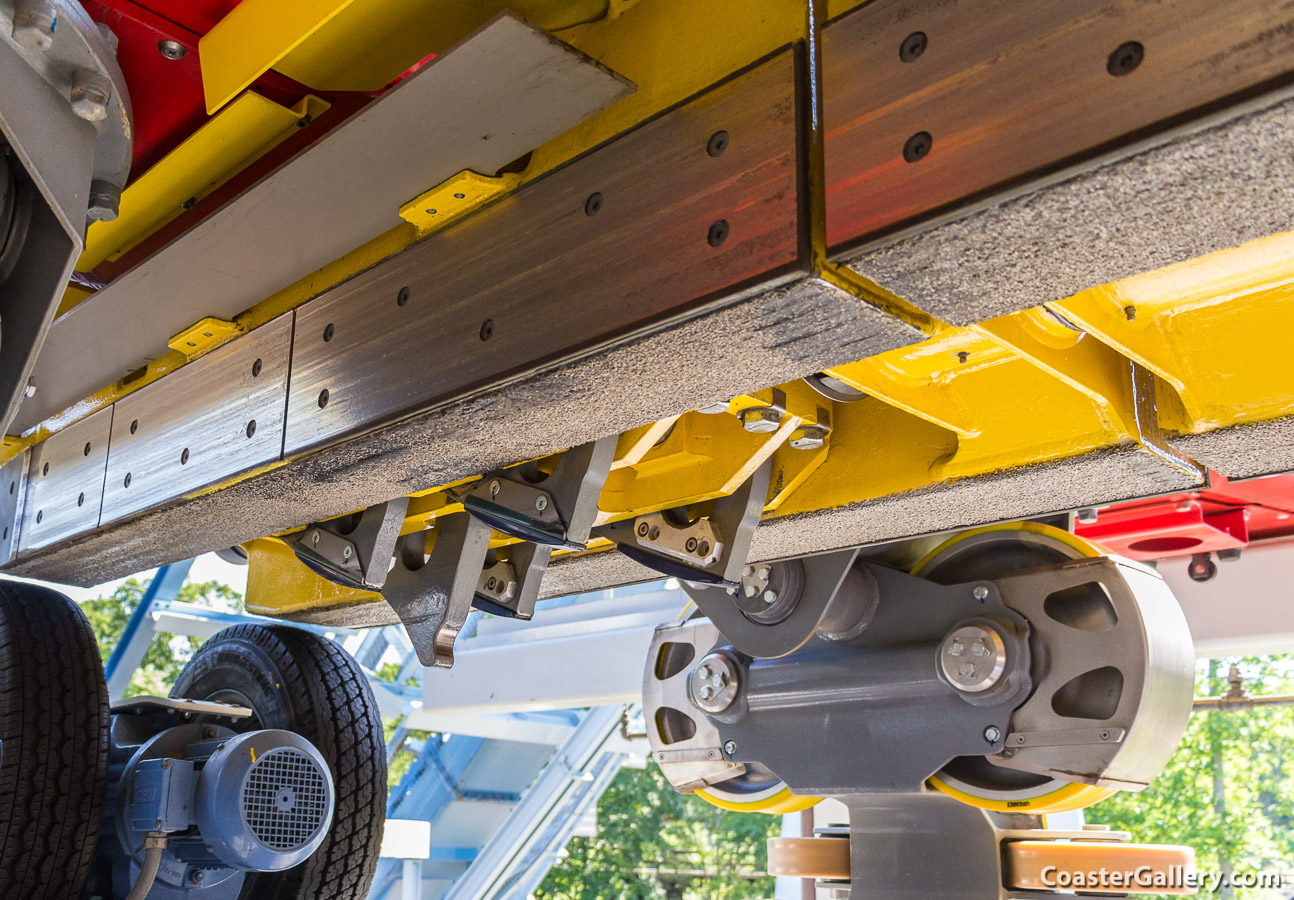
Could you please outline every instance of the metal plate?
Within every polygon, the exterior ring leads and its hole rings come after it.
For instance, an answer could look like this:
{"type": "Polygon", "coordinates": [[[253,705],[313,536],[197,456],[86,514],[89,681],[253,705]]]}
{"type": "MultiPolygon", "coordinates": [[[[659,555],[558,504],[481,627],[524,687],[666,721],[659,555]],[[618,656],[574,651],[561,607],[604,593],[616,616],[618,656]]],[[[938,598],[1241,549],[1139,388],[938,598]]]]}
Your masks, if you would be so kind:
{"type": "Polygon", "coordinates": [[[290,454],[345,433],[368,428],[581,348],[591,347],[670,314],[676,315],[715,294],[795,265],[799,251],[797,216],[795,62],[791,50],[591,153],[299,309],[285,449],[290,454]],[[715,157],[706,151],[711,137],[721,129],[729,133],[728,148],[715,157]],[[399,306],[396,298],[408,287],[408,303],[399,306]],[[721,221],[722,241],[710,230],[721,221]]]}
{"type": "Polygon", "coordinates": [[[110,406],[98,411],[47,439],[32,450],[19,541],[20,551],[41,546],[92,529],[98,524],[106,469],[113,410],[110,406]]]}
{"type": "Polygon", "coordinates": [[[27,468],[30,452],[24,450],[0,468],[0,561],[7,561],[13,556],[18,540],[22,502],[26,492],[27,468]]]}
{"type": "Polygon", "coordinates": [[[1013,0],[929,4],[918,0],[877,0],[829,24],[822,39],[829,242],[835,249],[993,189],[998,189],[1178,122],[1224,98],[1286,76],[1294,69],[1294,32],[1289,9],[1263,0],[1243,0],[1222,4],[1205,0],[1118,0],[1103,3],[1042,0],[1030,4],[1027,16],[1013,0]],[[1121,77],[1110,74],[1112,53],[1130,41],[1143,45],[1144,59],[1121,77]],[[904,162],[905,142],[922,131],[933,138],[928,154],[914,163],[904,162]],[[903,62],[899,47],[918,30],[927,36],[927,47],[915,60],[903,62]]]}
{"type": "Polygon", "coordinates": [[[280,457],[292,330],[291,312],[126,397],[116,404],[101,520],[107,522],[210,485],[280,457]],[[213,403],[211,398],[224,395],[224,402],[213,403]]]}
{"type": "Polygon", "coordinates": [[[35,370],[44,390],[20,410],[18,424],[24,430],[166,352],[166,340],[207,315],[228,319],[400,223],[398,207],[465,168],[491,174],[632,91],[631,84],[577,51],[509,13],[499,17],[386,94],[291,161],[60,319],[35,370]]]}

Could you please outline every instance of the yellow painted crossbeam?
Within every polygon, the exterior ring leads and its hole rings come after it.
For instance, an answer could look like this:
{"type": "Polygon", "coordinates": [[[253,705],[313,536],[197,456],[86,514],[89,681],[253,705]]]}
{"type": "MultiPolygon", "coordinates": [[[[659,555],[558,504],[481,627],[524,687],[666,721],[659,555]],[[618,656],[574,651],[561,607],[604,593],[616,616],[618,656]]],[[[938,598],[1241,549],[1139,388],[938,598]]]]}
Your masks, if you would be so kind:
{"type": "Polygon", "coordinates": [[[213,114],[232,100],[333,18],[352,4],[355,0],[244,0],[199,40],[199,52],[207,114],[213,114]]]}

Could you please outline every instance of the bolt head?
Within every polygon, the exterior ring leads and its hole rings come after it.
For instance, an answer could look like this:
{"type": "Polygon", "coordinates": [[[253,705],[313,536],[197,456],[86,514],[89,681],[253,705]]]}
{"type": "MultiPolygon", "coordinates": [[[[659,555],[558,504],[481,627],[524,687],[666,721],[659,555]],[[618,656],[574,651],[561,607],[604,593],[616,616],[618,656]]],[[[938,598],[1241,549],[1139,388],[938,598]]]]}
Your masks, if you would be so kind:
{"type": "Polygon", "coordinates": [[[813,428],[805,428],[794,434],[789,442],[790,448],[798,450],[817,450],[825,446],[825,434],[821,429],[813,428]]]}
{"type": "Polygon", "coordinates": [[[704,700],[710,700],[714,697],[715,689],[712,685],[706,684],[701,687],[698,692],[699,696],[704,700]]]}
{"type": "Polygon", "coordinates": [[[985,600],[989,594],[988,588],[982,585],[977,585],[972,592],[975,599],[980,600],[985,600]]]}
{"type": "Polygon", "coordinates": [[[18,5],[14,13],[12,35],[16,42],[27,49],[43,53],[52,46],[57,19],[57,11],[52,0],[37,0],[37,2],[30,2],[18,5]]]}
{"type": "Polygon", "coordinates": [[[970,647],[972,655],[979,657],[983,657],[988,655],[992,652],[983,640],[976,640],[970,647]]]}
{"type": "Polygon", "coordinates": [[[996,744],[1002,739],[1001,731],[995,726],[989,726],[983,731],[983,736],[986,741],[991,744],[996,744]]]}
{"type": "Polygon", "coordinates": [[[108,114],[107,106],[111,96],[112,85],[110,81],[99,72],[88,69],[81,69],[74,74],[70,95],[72,112],[86,121],[97,122],[106,119],[108,114]]]}
{"type": "Polygon", "coordinates": [[[766,590],[763,595],[763,599],[765,603],[770,605],[776,602],[779,596],[777,592],[773,590],[766,590]]]}
{"type": "Polygon", "coordinates": [[[753,567],[749,566],[745,566],[743,569],[743,577],[751,577],[754,573],[753,567]]]}
{"type": "Polygon", "coordinates": [[[36,395],[37,389],[34,378],[30,378],[22,394],[26,398],[30,398],[36,395]]]}
{"type": "Polygon", "coordinates": [[[320,532],[316,530],[311,535],[311,543],[317,545],[320,541],[321,537],[320,532]]]}
{"type": "Polygon", "coordinates": [[[548,505],[548,498],[542,495],[536,498],[535,505],[536,509],[540,511],[547,509],[548,505]]]}
{"type": "Polygon", "coordinates": [[[758,407],[742,410],[741,417],[743,428],[750,433],[771,433],[777,431],[781,422],[781,412],[773,407],[758,407]]]}
{"type": "Polygon", "coordinates": [[[770,566],[762,565],[755,568],[755,573],[758,578],[762,580],[766,580],[769,578],[771,571],[770,566]]]}
{"type": "Polygon", "coordinates": [[[181,59],[187,54],[187,48],[182,44],[173,40],[164,40],[158,43],[158,50],[165,58],[173,61],[181,59]]]}
{"type": "Polygon", "coordinates": [[[745,584],[743,587],[743,593],[746,598],[754,598],[759,592],[758,586],[754,584],[745,584]]]}
{"type": "Polygon", "coordinates": [[[729,740],[725,742],[723,748],[725,753],[730,756],[735,754],[737,748],[735,741],[729,740]]]}
{"type": "Polygon", "coordinates": [[[351,547],[347,546],[343,548],[343,559],[349,560],[353,555],[353,551],[351,547]]]}
{"type": "Polygon", "coordinates": [[[698,677],[703,680],[709,680],[711,676],[712,671],[708,665],[704,664],[698,668],[697,673],[698,677]]]}
{"type": "Polygon", "coordinates": [[[946,651],[949,656],[958,657],[964,655],[966,648],[965,643],[959,639],[952,641],[946,651]]]}
{"type": "Polygon", "coordinates": [[[489,488],[490,493],[492,496],[496,496],[500,493],[501,485],[498,480],[495,480],[490,483],[489,488]]]}
{"type": "Polygon", "coordinates": [[[973,663],[967,662],[961,664],[958,669],[960,675],[966,678],[972,678],[975,674],[975,667],[973,663]]]}

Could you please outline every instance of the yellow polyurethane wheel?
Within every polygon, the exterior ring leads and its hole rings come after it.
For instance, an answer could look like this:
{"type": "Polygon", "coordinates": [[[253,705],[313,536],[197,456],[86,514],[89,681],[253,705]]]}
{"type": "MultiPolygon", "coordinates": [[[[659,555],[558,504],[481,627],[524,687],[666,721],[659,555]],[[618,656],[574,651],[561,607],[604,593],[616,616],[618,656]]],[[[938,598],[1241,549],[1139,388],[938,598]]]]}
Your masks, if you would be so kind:
{"type": "Polygon", "coordinates": [[[1067,546],[1075,551],[1078,557],[1096,557],[1109,555],[1109,552],[1098,545],[1067,531],[1040,523],[1026,522],[1002,523],[971,529],[953,536],[922,557],[911,569],[911,574],[917,575],[936,558],[955,545],[982,534],[997,532],[1027,532],[1049,537],[1067,546]]]}
{"type": "Polygon", "coordinates": [[[997,812],[1012,812],[1042,815],[1084,809],[1116,793],[1117,789],[1074,783],[1067,783],[1057,789],[1035,797],[1019,797],[1007,799],[998,799],[979,796],[951,786],[935,775],[927,781],[931,787],[970,806],[997,812]]]}
{"type": "Polygon", "coordinates": [[[777,815],[803,811],[811,808],[820,802],[822,798],[794,795],[789,788],[785,788],[770,796],[756,800],[744,802],[737,802],[721,798],[704,789],[696,790],[695,795],[717,807],[736,812],[756,812],[777,815]]]}
{"type": "MultiPolygon", "coordinates": [[[[1074,783],[1066,783],[1056,789],[1034,797],[992,798],[978,795],[948,784],[936,775],[927,780],[931,787],[968,805],[993,811],[1044,814],[1064,812],[1087,808],[1116,793],[1117,789],[1074,783]]],[[[1023,522],[1019,523],[1002,523],[968,530],[949,539],[924,556],[912,568],[911,573],[917,575],[934,560],[959,543],[982,534],[997,532],[1026,532],[1045,536],[1073,550],[1078,558],[1089,558],[1110,555],[1102,547],[1071,533],[1042,523],[1023,522]]]]}

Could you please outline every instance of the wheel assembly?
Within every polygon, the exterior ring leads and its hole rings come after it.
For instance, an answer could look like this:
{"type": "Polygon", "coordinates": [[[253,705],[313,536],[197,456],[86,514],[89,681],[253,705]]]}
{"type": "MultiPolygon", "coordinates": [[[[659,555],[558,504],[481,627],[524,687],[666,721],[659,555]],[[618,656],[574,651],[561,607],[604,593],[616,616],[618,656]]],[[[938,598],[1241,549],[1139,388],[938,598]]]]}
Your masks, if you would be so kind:
{"type": "MultiPolygon", "coordinates": [[[[848,799],[852,833],[877,841],[876,829],[919,843],[962,817],[966,834],[979,833],[990,861],[1007,831],[1035,834],[1041,815],[1086,807],[1120,789],[1141,790],[1151,781],[1176,748],[1189,716],[1193,693],[1194,649],[1181,609],[1157,574],[1054,527],[1025,523],[975,529],[947,540],[913,564],[896,568],[851,549],[754,567],[736,588],[690,584],[689,593],[705,616],[657,630],[645,674],[645,706],[654,758],[677,789],[730,808],[785,812],[829,795],[848,799]],[[767,596],[756,582],[779,585],[767,596]]],[[[877,891],[894,892],[884,872],[907,852],[895,847],[889,856],[870,849],[877,891]]],[[[830,850],[858,855],[856,840],[836,843],[830,850]]],[[[984,883],[1004,884],[997,862],[984,883]]],[[[940,896],[937,886],[925,885],[926,896],[940,896]]]]}

